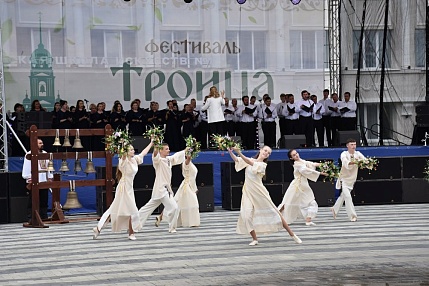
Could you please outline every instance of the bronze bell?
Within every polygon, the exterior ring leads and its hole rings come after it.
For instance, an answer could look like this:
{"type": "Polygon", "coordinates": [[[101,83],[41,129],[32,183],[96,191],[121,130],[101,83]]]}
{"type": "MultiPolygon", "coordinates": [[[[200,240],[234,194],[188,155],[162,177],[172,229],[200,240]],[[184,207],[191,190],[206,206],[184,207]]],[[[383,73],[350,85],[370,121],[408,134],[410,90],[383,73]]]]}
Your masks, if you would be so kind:
{"type": "Polygon", "coordinates": [[[70,147],[72,146],[70,142],[69,135],[69,129],[65,129],[65,135],[64,142],[62,146],[65,147],[70,147]]]}
{"type": "Polygon", "coordinates": [[[77,192],[75,190],[75,181],[73,180],[74,181],[70,181],[70,189],[67,195],[66,203],[62,206],[62,209],[67,210],[81,208],[82,206],[79,201],[78,198],[77,192]]]}
{"type": "Polygon", "coordinates": [[[59,129],[56,129],[56,133],[55,140],[53,144],[53,146],[61,146],[59,135],[59,129]]]}
{"type": "Polygon", "coordinates": [[[59,171],[64,172],[68,172],[69,170],[67,163],[67,160],[65,159],[63,159],[61,165],[61,169],[60,167],[59,171]]]}
{"type": "Polygon", "coordinates": [[[85,170],[83,171],[88,174],[91,173],[95,173],[96,171],[94,167],[94,165],[92,161],[92,152],[88,152],[88,159],[85,170]]]}
{"type": "Polygon", "coordinates": [[[53,159],[53,155],[54,154],[50,153],[50,158],[48,164],[47,170],[51,172],[55,172],[54,164],[53,159]]]}
{"type": "Polygon", "coordinates": [[[76,130],[76,135],[73,146],[71,147],[74,148],[79,149],[83,148],[83,144],[82,146],[81,141],[79,133],[79,129],[76,130]]]}
{"type": "Polygon", "coordinates": [[[77,158],[75,162],[74,169],[75,173],[82,171],[81,161],[78,159],[77,158]]]}

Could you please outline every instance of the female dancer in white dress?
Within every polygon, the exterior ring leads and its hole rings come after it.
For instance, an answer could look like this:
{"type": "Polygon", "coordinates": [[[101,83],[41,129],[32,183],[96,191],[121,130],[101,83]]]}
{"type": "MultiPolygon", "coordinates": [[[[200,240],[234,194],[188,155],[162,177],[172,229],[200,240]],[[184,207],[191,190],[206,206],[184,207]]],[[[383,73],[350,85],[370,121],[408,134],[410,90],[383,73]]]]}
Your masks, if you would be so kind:
{"type": "MultiPolygon", "coordinates": [[[[182,174],[184,178],[176,193],[174,197],[178,205],[179,209],[179,215],[178,219],[177,226],[190,227],[196,227],[200,225],[200,220],[199,205],[197,196],[198,190],[196,183],[196,179],[198,171],[197,167],[192,163],[191,156],[187,154],[185,160],[182,164],[182,174]]],[[[158,227],[162,219],[163,212],[156,217],[155,225],[158,227]]]]}
{"type": "Polygon", "coordinates": [[[130,240],[136,240],[134,233],[142,228],[139,221],[139,213],[135,201],[133,184],[134,178],[138,170],[138,165],[143,163],[143,158],[149,151],[153,144],[152,139],[149,144],[139,155],[135,155],[134,147],[131,145],[128,146],[127,154],[122,156],[119,160],[116,175],[116,177],[119,182],[117,186],[114,199],[110,207],[102,216],[97,226],[93,228],[93,239],[96,239],[104,226],[110,218],[112,225],[112,232],[119,232],[122,230],[128,230],[130,240]]]}
{"type": "Polygon", "coordinates": [[[292,149],[288,153],[289,159],[294,169],[294,179],[290,184],[285,194],[282,202],[278,208],[286,221],[289,224],[293,223],[297,218],[305,218],[307,227],[317,225],[312,220],[317,214],[318,210],[318,206],[312,190],[309,185],[308,180],[317,181],[319,175],[326,175],[325,173],[316,171],[315,168],[321,164],[303,160],[299,156],[299,154],[296,150],[292,149]]]}
{"type": "Polygon", "coordinates": [[[252,237],[252,242],[248,245],[253,246],[258,244],[257,233],[267,233],[276,232],[284,228],[294,240],[297,243],[302,243],[301,239],[293,233],[271,199],[269,193],[263,184],[262,179],[265,174],[266,166],[266,162],[271,153],[271,148],[265,145],[254,158],[248,158],[242,154],[239,148],[232,149],[241,157],[236,156],[231,149],[228,149],[230,156],[235,162],[235,168],[237,172],[245,168],[245,182],[242,191],[242,197],[239,217],[236,230],[240,234],[245,234],[249,233],[252,237]]]}

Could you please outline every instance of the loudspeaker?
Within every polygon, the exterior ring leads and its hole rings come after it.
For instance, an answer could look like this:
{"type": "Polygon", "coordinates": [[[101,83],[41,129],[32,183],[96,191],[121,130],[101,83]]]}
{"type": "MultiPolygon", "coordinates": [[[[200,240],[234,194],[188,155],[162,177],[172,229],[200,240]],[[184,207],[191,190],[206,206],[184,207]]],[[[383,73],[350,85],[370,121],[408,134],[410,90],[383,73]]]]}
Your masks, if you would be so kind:
{"type": "Polygon", "coordinates": [[[265,173],[265,180],[262,182],[265,184],[270,184],[283,183],[283,161],[268,161],[265,173]]]}
{"type": "Polygon", "coordinates": [[[199,163],[195,164],[198,170],[197,178],[196,179],[196,183],[198,187],[210,186],[214,186],[214,182],[213,175],[214,175],[213,170],[213,163],[199,163]]]}
{"type": "MultiPolygon", "coordinates": [[[[106,191],[101,186],[96,188],[96,207],[97,215],[100,216],[107,210],[106,201],[106,191]]],[[[115,190],[113,190],[113,199],[115,196],[115,190]]]]}
{"type": "Polygon", "coordinates": [[[230,210],[238,210],[240,209],[242,193],[242,186],[229,186],[231,187],[223,188],[222,186],[222,208],[230,210]]]}
{"type": "Polygon", "coordinates": [[[134,179],[134,188],[150,189],[154,187],[153,186],[155,178],[155,171],[152,165],[139,165],[139,169],[134,179]]]}
{"type": "Polygon", "coordinates": [[[27,215],[27,211],[28,197],[10,197],[9,200],[9,222],[12,223],[18,223],[27,222],[28,220],[27,215]]]}
{"type": "Polygon", "coordinates": [[[220,163],[221,167],[221,184],[224,186],[229,187],[233,185],[242,185],[244,184],[245,174],[244,169],[239,172],[235,172],[235,162],[222,162],[220,163]]]}
{"type": "Polygon", "coordinates": [[[10,198],[17,197],[27,197],[26,181],[22,178],[22,172],[9,172],[8,175],[8,184],[9,196],[10,198]]]}
{"type": "Polygon", "coordinates": [[[293,176],[294,169],[289,160],[285,161],[283,161],[283,165],[284,179],[285,184],[286,182],[291,183],[294,178],[294,174],[293,176]]]}
{"type": "Polygon", "coordinates": [[[401,157],[387,157],[385,158],[377,158],[379,162],[378,166],[377,166],[376,170],[359,169],[358,174],[358,180],[375,180],[382,179],[384,180],[401,179],[401,157]]]}
{"type": "Polygon", "coordinates": [[[271,199],[276,206],[280,205],[283,199],[284,192],[283,188],[283,184],[266,184],[265,186],[268,191],[271,198],[271,199]]]}
{"type": "Polygon", "coordinates": [[[416,114],[418,115],[425,114],[429,114],[429,105],[419,105],[415,107],[416,114]]]}
{"type": "Polygon", "coordinates": [[[305,135],[284,135],[280,143],[280,148],[289,149],[300,148],[305,147],[306,143],[306,140],[305,135]]]}
{"type": "Polygon", "coordinates": [[[357,146],[361,146],[360,139],[360,134],[359,132],[355,130],[350,130],[352,131],[337,131],[337,143],[336,141],[337,146],[345,146],[347,141],[347,139],[351,138],[356,140],[356,144],[357,146]]]}
{"type": "Polygon", "coordinates": [[[416,122],[417,126],[422,127],[428,127],[429,125],[429,114],[419,114],[421,115],[416,115],[416,122]]]}
{"type": "MultiPolygon", "coordinates": [[[[137,154],[140,153],[148,146],[150,142],[150,138],[146,138],[142,136],[133,136],[133,140],[132,144],[135,150],[136,155],[137,154]]],[[[149,152],[153,152],[153,147],[152,147],[149,152]]]]}
{"type": "Polygon", "coordinates": [[[8,180],[9,178],[9,174],[4,172],[1,172],[0,175],[0,186],[2,186],[0,189],[0,199],[7,198],[8,196],[8,187],[7,187],[9,184],[8,180]]]}
{"type": "Polygon", "coordinates": [[[0,198],[0,224],[4,223],[8,223],[9,221],[9,213],[8,198],[0,198]]]}
{"type": "Polygon", "coordinates": [[[206,186],[204,187],[198,187],[198,192],[197,196],[199,204],[199,211],[202,212],[213,212],[214,210],[214,187],[212,186],[206,186]]]}
{"type": "Polygon", "coordinates": [[[315,199],[317,203],[320,207],[332,206],[335,202],[335,186],[333,183],[329,182],[317,181],[319,182],[311,182],[310,180],[309,184],[314,193],[315,199]]]}
{"type": "Polygon", "coordinates": [[[402,202],[405,203],[429,203],[429,182],[428,182],[424,179],[403,179],[402,182],[402,202]]]}
{"type": "MultiPolygon", "coordinates": [[[[96,174],[96,179],[105,179],[106,177],[106,167],[104,166],[95,166],[96,174]]],[[[117,166],[113,166],[112,169],[112,176],[115,180],[116,181],[116,174],[117,166]]],[[[119,182],[114,182],[117,184],[119,182]]],[[[105,188],[105,186],[101,186],[104,188],[105,188]]]]}
{"type": "Polygon", "coordinates": [[[357,181],[352,192],[353,200],[356,205],[371,204],[402,203],[402,181],[357,181]]]}
{"type": "Polygon", "coordinates": [[[402,157],[403,169],[402,167],[403,173],[403,178],[421,178],[425,177],[423,172],[426,165],[426,161],[429,160],[429,156],[424,156],[420,157],[402,157]]]}

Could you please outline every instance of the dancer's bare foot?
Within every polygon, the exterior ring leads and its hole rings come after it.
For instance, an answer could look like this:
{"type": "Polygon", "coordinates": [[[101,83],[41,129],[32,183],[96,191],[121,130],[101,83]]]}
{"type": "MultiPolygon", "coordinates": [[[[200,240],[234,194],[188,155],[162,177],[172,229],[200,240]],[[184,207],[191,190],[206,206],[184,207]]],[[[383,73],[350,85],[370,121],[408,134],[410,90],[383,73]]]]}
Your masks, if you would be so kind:
{"type": "Polygon", "coordinates": [[[335,211],[333,207],[330,208],[330,209],[332,213],[334,219],[336,219],[336,215],[335,211]]]}

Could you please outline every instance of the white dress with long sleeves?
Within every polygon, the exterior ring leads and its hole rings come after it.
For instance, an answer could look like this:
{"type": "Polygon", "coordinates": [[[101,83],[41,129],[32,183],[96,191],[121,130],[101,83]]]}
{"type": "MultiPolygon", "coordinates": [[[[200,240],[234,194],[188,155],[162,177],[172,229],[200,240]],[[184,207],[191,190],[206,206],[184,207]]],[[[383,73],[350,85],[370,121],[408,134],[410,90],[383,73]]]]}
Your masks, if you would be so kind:
{"type": "Polygon", "coordinates": [[[196,193],[198,190],[196,183],[196,179],[198,171],[197,167],[191,162],[187,165],[184,161],[182,164],[182,173],[184,178],[175,195],[175,199],[178,205],[179,209],[179,215],[178,219],[177,226],[190,227],[200,226],[200,221],[199,206],[198,199],[196,193]]]}
{"type": "Polygon", "coordinates": [[[245,168],[245,182],[242,189],[242,194],[240,214],[237,224],[236,232],[239,234],[248,234],[253,230],[258,234],[276,232],[283,229],[281,218],[281,215],[272,201],[268,191],[262,183],[262,179],[265,174],[267,164],[263,162],[257,162],[254,158],[253,166],[249,165],[241,158],[237,158],[238,160],[235,164],[235,168],[237,172],[245,168]]]}
{"type": "Polygon", "coordinates": [[[139,215],[135,200],[133,184],[134,178],[138,170],[138,165],[143,163],[143,155],[139,154],[131,158],[127,157],[123,160],[122,158],[119,159],[118,168],[121,172],[122,176],[116,188],[115,197],[110,207],[103,215],[98,224],[98,229],[101,230],[110,214],[111,224],[112,222],[112,232],[119,232],[122,230],[128,230],[130,216],[131,218],[131,224],[134,232],[136,232],[142,228],[139,219],[139,215]]]}
{"type": "Polygon", "coordinates": [[[301,159],[294,162],[294,179],[290,184],[281,203],[278,208],[279,210],[283,208],[282,214],[288,224],[292,223],[299,218],[306,218],[308,217],[313,218],[316,216],[318,208],[313,192],[309,185],[308,180],[316,181],[321,173],[315,170],[316,166],[314,162],[306,161],[301,159]]]}

